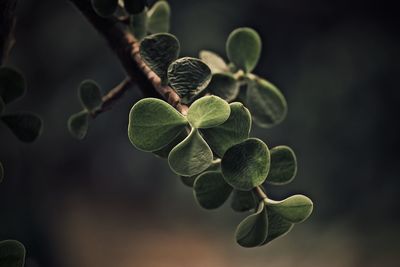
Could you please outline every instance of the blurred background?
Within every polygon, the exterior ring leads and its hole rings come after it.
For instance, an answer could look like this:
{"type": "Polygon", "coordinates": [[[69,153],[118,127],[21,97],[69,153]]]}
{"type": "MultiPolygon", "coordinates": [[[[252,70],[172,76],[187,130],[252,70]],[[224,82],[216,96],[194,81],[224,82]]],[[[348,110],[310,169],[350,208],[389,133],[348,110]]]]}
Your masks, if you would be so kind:
{"type": "Polygon", "coordinates": [[[173,266],[207,267],[266,266],[275,267],[298,266],[398,266],[400,209],[399,144],[400,132],[398,128],[400,96],[398,79],[400,75],[400,19],[396,7],[388,1],[359,0],[245,0],[194,1],[170,0],[173,12],[172,31],[181,41],[183,56],[197,56],[200,49],[209,49],[224,55],[225,40],[232,30],[241,26],[254,27],[263,39],[262,59],[255,72],[277,85],[286,96],[289,107],[288,117],[280,126],[269,130],[254,128],[253,135],[263,139],[271,147],[283,144],[291,146],[298,156],[299,172],[294,182],[287,186],[268,188],[269,194],[278,200],[298,192],[313,198],[315,209],[310,219],[294,228],[290,234],[262,248],[244,249],[234,244],[233,231],[245,214],[233,214],[228,204],[216,211],[204,211],[196,205],[190,188],[184,186],[169,169],[166,162],[134,149],[127,137],[127,122],[129,109],[141,96],[137,88],[130,91],[112,110],[92,121],[88,136],[84,142],[75,141],[68,133],[66,123],[69,116],[81,108],[77,98],[77,87],[82,80],[89,78],[97,80],[105,92],[124,79],[124,72],[105,42],[67,0],[21,0],[18,10],[17,43],[8,62],[25,73],[30,88],[26,96],[9,110],[29,109],[41,115],[45,123],[44,133],[36,143],[29,145],[19,143],[7,129],[0,125],[0,159],[6,167],[6,179],[0,187],[0,239],[18,239],[26,245],[28,253],[27,266],[51,267],[134,266],[166,267],[173,266]]]}

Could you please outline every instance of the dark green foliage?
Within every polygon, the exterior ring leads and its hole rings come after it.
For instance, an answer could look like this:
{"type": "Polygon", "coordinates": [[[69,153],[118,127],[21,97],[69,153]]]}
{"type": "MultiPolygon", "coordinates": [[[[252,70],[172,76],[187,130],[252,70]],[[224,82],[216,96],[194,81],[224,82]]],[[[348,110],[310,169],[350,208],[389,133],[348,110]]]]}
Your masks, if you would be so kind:
{"type": "Polygon", "coordinates": [[[243,212],[252,210],[256,208],[258,203],[258,199],[254,192],[250,191],[246,191],[234,190],[232,196],[231,204],[231,208],[235,211],[239,212],[243,212]]]}
{"type": "Polygon", "coordinates": [[[28,143],[35,141],[41,133],[42,127],[42,120],[36,115],[32,113],[26,112],[18,112],[18,113],[3,115],[1,119],[8,127],[20,141],[28,143]]]}
{"type": "Polygon", "coordinates": [[[207,64],[211,70],[213,74],[218,73],[226,73],[230,71],[229,67],[228,66],[225,62],[220,56],[213,52],[205,50],[204,50],[200,52],[199,57],[199,58],[207,64]]]}
{"type": "Polygon", "coordinates": [[[293,150],[286,146],[277,146],[270,150],[271,156],[271,165],[269,173],[266,182],[276,185],[282,185],[290,183],[295,177],[297,172],[297,162],[296,157],[293,150]]]}
{"type": "Polygon", "coordinates": [[[237,80],[232,74],[228,73],[217,73],[213,74],[212,79],[210,83],[207,88],[208,91],[212,94],[218,96],[227,101],[230,102],[236,99],[239,93],[240,85],[240,84],[237,80]]]}
{"type": "Polygon", "coordinates": [[[302,195],[295,195],[281,201],[267,200],[267,204],[270,208],[272,210],[278,214],[283,218],[288,221],[294,223],[298,223],[302,222],[308,218],[311,214],[313,209],[313,204],[311,200],[307,197],[302,195]]]}
{"type": "Polygon", "coordinates": [[[79,93],[79,97],[82,105],[88,112],[93,113],[97,110],[101,108],[102,104],[102,94],[100,88],[96,82],[90,80],[86,80],[81,83],[78,91],[79,93]]]}
{"type": "Polygon", "coordinates": [[[131,27],[133,35],[135,36],[137,40],[142,40],[147,34],[148,27],[148,23],[147,8],[145,8],[142,12],[135,14],[131,16],[131,27]]]}
{"type": "Polygon", "coordinates": [[[5,105],[6,104],[10,103],[23,96],[26,90],[26,83],[24,78],[21,73],[12,68],[6,67],[0,67],[0,96],[5,105]]]}
{"type": "MultiPolygon", "coordinates": [[[[194,183],[196,179],[199,175],[195,175],[193,176],[180,176],[181,180],[183,184],[189,187],[193,187],[194,183]]],[[[219,171],[220,173],[220,162],[219,160],[215,160],[205,172],[215,171],[219,171]]]]}
{"type": "Polygon", "coordinates": [[[0,267],[23,267],[25,263],[25,249],[23,245],[19,242],[14,240],[6,240],[0,242],[0,267]]]}
{"type": "Polygon", "coordinates": [[[68,121],[68,129],[72,136],[79,140],[81,140],[85,138],[87,134],[89,125],[89,115],[86,111],[82,111],[80,112],[75,114],[70,117],[68,121]]]}
{"type": "Polygon", "coordinates": [[[151,33],[164,33],[169,32],[170,24],[170,18],[171,12],[170,7],[167,1],[162,0],[155,3],[152,8],[148,11],[148,31],[151,33]]]}
{"type": "Polygon", "coordinates": [[[268,233],[267,238],[263,243],[263,245],[267,244],[273,240],[286,234],[293,228],[294,224],[287,221],[282,218],[280,215],[269,208],[267,208],[268,222],[268,233]]]}
{"type": "Polygon", "coordinates": [[[118,4],[118,0],[92,0],[92,4],[94,9],[99,16],[105,17],[110,16],[116,11],[118,4]]]}
{"type": "Polygon", "coordinates": [[[232,191],[232,187],[227,184],[224,179],[220,171],[208,171],[200,175],[195,181],[193,187],[196,199],[200,206],[206,209],[215,209],[223,205],[230,195],[232,191]]]}
{"type": "Polygon", "coordinates": [[[124,0],[124,6],[127,12],[134,15],[141,13],[145,10],[146,4],[146,0],[124,0]]]}

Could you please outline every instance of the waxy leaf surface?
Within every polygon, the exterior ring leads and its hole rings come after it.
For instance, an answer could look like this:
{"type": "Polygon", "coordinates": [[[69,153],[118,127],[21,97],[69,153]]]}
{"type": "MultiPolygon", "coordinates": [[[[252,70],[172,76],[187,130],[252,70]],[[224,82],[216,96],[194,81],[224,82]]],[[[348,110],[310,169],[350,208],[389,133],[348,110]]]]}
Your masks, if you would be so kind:
{"type": "Polygon", "coordinates": [[[294,179],[297,172],[297,162],[295,154],[292,149],[286,146],[278,146],[270,149],[271,159],[271,164],[269,173],[266,182],[276,185],[282,185],[290,183],[294,179]]]}
{"type": "Polygon", "coordinates": [[[207,88],[208,91],[212,94],[218,96],[227,101],[230,102],[236,99],[239,93],[240,85],[239,83],[232,74],[228,73],[215,73],[217,74],[213,74],[211,81],[207,88]]]}
{"type": "Polygon", "coordinates": [[[222,176],[221,172],[217,171],[213,171],[211,172],[205,172],[198,177],[195,181],[193,189],[198,203],[202,207],[206,209],[215,209],[223,205],[230,195],[232,191],[232,187],[227,184],[222,176]]]}
{"type": "Polygon", "coordinates": [[[218,73],[225,72],[229,72],[229,68],[225,61],[218,55],[215,53],[210,51],[204,50],[200,52],[199,57],[200,59],[208,65],[211,70],[213,74],[218,73]]]}
{"type": "Polygon", "coordinates": [[[231,207],[234,211],[241,212],[249,211],[256,208],[258,203],[257,201],[258,199],[256,195],[251,191],[246,191],[234,190],[232,195],[231,206],[231,207]]]}
{"type": "Polygon", "coordinates": [[[164,33],[169,32],[170,26],[170,18],[171,12],[170,7],[167,1],[157,1],[152,7],[149,11],[148,14],[149,18],[148,23],[148,28],[149,32],[154,33],[164,33]]]}
{"type": "Polygon", "coordinates": [[[267,204],[269,208],[278,214],[284,219],[290,222],[294,223],[298,223],[302,222],[308,218],[311,214],[313,209],[313,203],[308,197],[301,195],[295,195],[286,199],[279,201],[268,200],[267,204]]]}
{"type": "Polygon", "coordinates": [[[225,122],[229,118],[231,110],[229,104],[221,98],[214,96],[204,96],[194,102],[190,107],[188,111],[187,118],[190,124],[194,127],[200,129],[211,128],[219,125],[225,122]]]}

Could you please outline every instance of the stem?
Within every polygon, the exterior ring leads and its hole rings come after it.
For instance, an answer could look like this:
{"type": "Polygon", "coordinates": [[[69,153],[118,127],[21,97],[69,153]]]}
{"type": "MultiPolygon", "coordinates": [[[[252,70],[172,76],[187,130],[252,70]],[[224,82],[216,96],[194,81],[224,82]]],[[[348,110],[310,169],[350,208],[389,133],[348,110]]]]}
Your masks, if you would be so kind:
{"type": "Polygon", "coordinates": [[[256,186],[258,187],[254,188],[254,192],[258,195],[260,199],[265,201],[267,198],[268,200],[268,198],[263,189],[262,190],[262,186],[256,186]]]}

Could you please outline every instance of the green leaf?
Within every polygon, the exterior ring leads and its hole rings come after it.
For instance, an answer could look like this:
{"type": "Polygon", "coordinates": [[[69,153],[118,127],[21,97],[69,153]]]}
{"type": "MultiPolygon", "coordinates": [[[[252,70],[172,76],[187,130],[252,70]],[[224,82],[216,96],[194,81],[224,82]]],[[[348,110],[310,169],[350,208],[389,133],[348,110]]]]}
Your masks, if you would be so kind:
{"type": "Polygon", "coordinates": [[[221,164],[222,172],[227,183],[231,185],[233,188],[244,191],[248,191],[260,185],[264,182],[266,177],[267,177],[270,165],[270,153],[266,144],[260,140],[255,138],[250,138],[243,142],[235,145],[228,149],[223,156],[221,164]]]}
{"type": "Polygon", "coordinates": [[[157,151],[168,145],[171,142],[184,130],[187,125],[187,119],[166,102],[162,100],[154,98],[147,98],[139,101],[132,107],[129,117],[128,134],[131,142],[135,147],[141,150],[149,152],[157,151]]]}
{"type": "Polygon", "coordinates": [[[25,263],[25,254],[26,254],[24,246],[19,242],[14,240],[6,240],[0,242],[0,267],[23,267],[25,263]]]}
{"type": "Polygon", "coordinates": [[[87,134],[89,125],[89,115],[86,110],[85,110],[71,116],[68,121],[68,129],[72,136],[77,139],[81,140],[85,138],[87,134]]]}
{"type": "Polygon", "coordinates": [[[267,177],[266,182],[276,185],[282,185],[290,183],[294,178],[297,172],[297,160],[294,151],[290,148],[286,146],[278,146],[270,149],[271,159],[271,164],[269,173],[267,177]]]}
{"type": "Polygon", "coordinates": [[[251,210],[256,208],[257,206],[258,200],[256,195],[251,191],[246,191],[234,190],[233,193],[231,203],[231,207],[234,211],[239,212],[243,212],[251,210]]]}
{"type": "Polygon", "coordinates": [[[275,212],[269,208],[267,208],[268,220],[268,234],[267,239],[263,242],[262,246],[272,241],[277,238],[281,237],[285,235],[292,230],[294,224],[291,223],[285,220],[275,212]]]}
{"type": "Polygon", "coordinates": [[[202,50],[199,55],[199,58],[208,65],[211,70],[213,74],[218,73],[224,72],[228,72],[230,71],[229,67],[226,63],[220,56],[213,52],[205,50],[202,50]]]}
{"type": "Polygon", "coordinates": [[[100,108],[101,108],[103,102],[102,101],[102,94],[100,88],[97,83],[91,80],[85,80],[80,84],[78,92],[79,92],[79,96],[82,106],[90,112],[94,112],[100,108]]]}
{"type": "Polygon", "coordinates": [[[276,201],[268,199],[267,202],[267,206],[272,210],[280,215],[284,219],[290,222],[294,223],[298,223],[302,222],[308,218],[311,214],[313,209],[313,202],[307,197],[303,195],[295,195],[281,201],[276,201]]]}
{"type": "Polygon", "coordinates": [[[0,97],[0,115],[2,115],[5,109],[5,104],[1,96],[0,97]]]}
{"type": "Polygon", "coordinates": [[[24,78],[21,73],[14,69],[7,67],[0,67],[0,96],[5,104],[10,103],[19,98],[23,96],[26,90],[26,83],[24,78]]]}
{"type": "Polygon", "coordinates": [[[96,13],[100,16],[104,17],[111,16],[116,10],[118,6],[118,0],[92,0],[92,5],[96,13]]]}
{"type": "Polygon", "coordinates": [[[246,102],[247,106],[250,110],[253,117],[253,120],[258,126],[268,128],[272,127],[278,124],[283,121],[286,116],[287,112],[287,104],[285,99],[282,93],[273,85],[267,81],[263,79],[257,78],[258,79],[249,82],[247,90],[246,98],[246,102]]]}
{"type": "Polygon", "coordinates": [[[238,28],[232,32],[228,38],[226,46],[227,54],[231,62],[235,64],[235,66],[247,73],[251,72],[256,66],[259,60],[261,52],[261,41],[260,37],[256,31],[250,28],[238,28]]]}
{"type": "Polygon", "coordinates": [[[168,68],[172,62],[173,62],[178,58],[180,50],[180,44],[177,38],[171,34],[165,33],[158,33],[145,37],[142,41],[140,47],[140,54],[145,63],[159,76],[165,86],[168,82],[168,68]]]}
{"type": "Polygon", "coordinates": [[[174,148],[170,153],[168,158],[169,164],[172,170],[177,174],[183,176],[192,176],[200,173],[207,169],[212,163],[213,155],[211,150],[208,145],[201,136],[198,130],[193,128],[191,132],[188,137],[174,148]]]}
{"type": "Polygon", "coordinates": [[[215,73],[217,74],[213,74],[211,81],[207,88],[208,91],[212,94],[218,96],[227,101],[230,102],[236,99],[239,93],[240,85],[239,83],[232,74],[228,73],[215,73]]]}
{"type": "Polygon", "coordinates": [[[265,207],[264,202],[260,202],[257,211],[253,214],[244,219],[238,226],[236,232],[236,240],[239,245],[247,248],[256,247],[262,244],[266,240],[268,232],[268,219],[265,207]]]}
{"type": "Polygon", "coordinates": [[[17,112],[19,113],[3,115],[1,119],[8,127],[19,140],[23,142],[29,143],[35,141],[41,133],[42,127],[42,120],[36,115],[32,113],[28,112],[17,112]]]}
{"type": "Polygon", "coordinates": [[[131,16],[131,26],[132,32],[136,39],[140,41],[141,40],[147,35],[148,25],[147,8],[145,8],[142,12],[135,14],[131,16]]]}
{"type": "MultiPolygon", "coordinates": [[[[193,176],[180,176],[181,180],[183,184],[189,187],[193,187],[194,183],[196,179],[199,175],[195,175],[193,176]]],[[[216,161],[213,161],[209,168],[206,169],[205,172],[214,171],[219,171],[220,173],[220,161],[218,160],[214,160],[216,161]]]]}
{"type": "Polygon", "coordinates": [[[0,183],[3,181],[4,177],[4,168],[1,162],[0,163],[0,183]]]}
{"type": "Polygon", "coordinates": [[[202,129],[215,127],[225,122],[229,118],[231,110],[229,104],[221,98],[214,96],[204,96],[193,103],[190,107],[188,111],[187,118],[189,122],[194,128],[198,128],[202,129]]]}
{"type": "Polygon", "coordinates": [[[184,57],[175,61],[169,66],[168,71],[168,78],[171,86],[177,93],[181,98],[182,103],[187,104],[191,102],[194,98],[197,95],[205,89],[208,85],[211,80],[212,75],[210,69],[205,63],[198,59],[188,57],[184,57]]]}
{"type": "Polygon", "coordinates": [[[149,32],[154,33],[164,33],[169,32],[170,26],[170,18],[171,12],[170,7],[167,1],[157,1],[152,7],[149,11],[148,13],[149,19],[149,24],[148,28],[149,32]]]}
{"type": "Polygon", "coordinates": [[[168,158],[169,154],[173,148],[185,139],[188,135],[187,131],[181,131],[181,133],[172,141],[167,145],[159,150],[155,151],[152,152],[152,153],[161,158],[166,159],[168,158]]]}
{"type": "Polygon", "coordinates": [[[231,147],[247,139],[248,139],[251,127],[251,115],[245,106],[240,103],[236,102],[230,104],[230,110],[231,108],[230,117],[224,123],[216,127],[202,130],[205,139],[212,149],[218,156],[222,157],[227,150],[231,147]]]}
{"type": "Polygon", "coordinates": [[[194,193],[197,201],[200,206],[206,209],[215,209],[223,205],[230,195],[232,191],[232,187],[227,184],[222,176],[221,172],[217,171],[212,171],[210,172],[205,172],[196,179],[194,183],[194,193]]]}
{"type": "Polygon", "coordinates": [[[146,1],[144,0],[124,0],[124,6],[126,10],[129,14],[135,15],[141,13],[145,10],[146,5],[146,1]]]}

